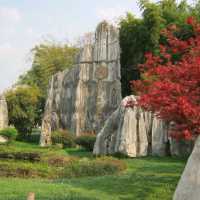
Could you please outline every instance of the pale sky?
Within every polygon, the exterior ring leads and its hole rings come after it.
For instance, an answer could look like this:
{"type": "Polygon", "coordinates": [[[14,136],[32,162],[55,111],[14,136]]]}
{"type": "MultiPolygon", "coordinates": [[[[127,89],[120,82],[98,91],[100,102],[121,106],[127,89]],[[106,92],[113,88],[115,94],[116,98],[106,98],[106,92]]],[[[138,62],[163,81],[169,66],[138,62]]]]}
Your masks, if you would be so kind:
{"type": "Polygon", "coordinates": [[[94,31],[97,23],[105,19],[112,20],[124,14],[128,11],[130,11],[139,17],[140,13],[136,0],[0,0],[0,92],[10,87],[16,81],[18,76],[31,67],[30,58],[30,49],[34,47],[37,44],[45,39],[52,38],[57,41],[63,42],[67,41],[71,42],[75,41],[78,36],[82,35],[86,32],[94,31]]]}

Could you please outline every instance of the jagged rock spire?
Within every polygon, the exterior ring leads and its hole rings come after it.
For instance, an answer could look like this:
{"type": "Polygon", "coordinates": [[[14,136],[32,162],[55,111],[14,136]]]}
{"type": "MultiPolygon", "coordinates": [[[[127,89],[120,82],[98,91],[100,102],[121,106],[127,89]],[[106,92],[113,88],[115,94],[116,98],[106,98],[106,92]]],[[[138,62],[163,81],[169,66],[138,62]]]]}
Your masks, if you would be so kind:
{"type": "Polygon", "coordinates": [[[110,115],[118,106],[121,100],[121,85],[120,81],[121,77],[120,72],[120,57],[119,34],[118,29],[104,21],[98,25],[95,34],[95,39],[94,44],[85,46],[81,51],[76,61],[77,64],[72,68],[64,71],[53,76],[50,84],[42,126],[41,145],[43,146],[51,144],[51,132],[59,128],[68,130],[74,133],[78,136],[85,132],[98,132],[101,128],[106,120],[110,115]]]}

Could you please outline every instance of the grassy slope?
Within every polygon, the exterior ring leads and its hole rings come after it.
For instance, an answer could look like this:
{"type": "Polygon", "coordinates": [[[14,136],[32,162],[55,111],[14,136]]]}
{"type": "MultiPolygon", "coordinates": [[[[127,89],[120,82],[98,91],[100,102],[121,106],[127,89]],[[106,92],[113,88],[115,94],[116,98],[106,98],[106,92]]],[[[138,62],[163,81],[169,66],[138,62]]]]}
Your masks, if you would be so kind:
{"type": "MultiPolygon", "coordinates": [[[[128,166],[128,170],[123,174],[116,176],[110,176],[86,178],[63,180],[54,180],[56,181],[34,179],[30,180],[9,178],[0,178],[0,200],[21,200],[26,199],[27,192],[36,192],[36,200],[161,200],[171,200],[176,185],[185,164],[184,160],[169,158],[157,158],[147,157],[149,158],[131,159],[126,159],[128,166]]],[[[74,150],[68,150],[65,152],[62,150],[57,150],[57,154],[67,154],[75,156],[87,157],[91,155],[86,152],[74,150]]],[[[42,151],[35,146],[29,146],[21,144],[17,144],[18,148],[29,149],[29,150],[42,151]]]]}

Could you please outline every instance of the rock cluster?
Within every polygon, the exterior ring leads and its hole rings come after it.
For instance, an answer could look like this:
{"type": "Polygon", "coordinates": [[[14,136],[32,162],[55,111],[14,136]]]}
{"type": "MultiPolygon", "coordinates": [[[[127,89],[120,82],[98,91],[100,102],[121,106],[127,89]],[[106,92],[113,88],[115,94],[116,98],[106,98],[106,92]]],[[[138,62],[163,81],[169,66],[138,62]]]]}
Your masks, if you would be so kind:
{"type": "Polygon", "coordinates": [[[0,95],[0,129],[6,128],[8,125],[8,112],[7,103],[5,97],[2,95],[0,95]]]}
{"type": "Polygon", "coordinates": [[[77,64],[72,68],[59,73],[53,76],[49,87],[48,98],[46,104],[45,112],[42,125],[41,143],[42,147],[51,144],[51,132],[59,128],[68,130],[74,133],[78,136],[85,132],[89,131],[98,132],[101,128],[106,120],[111,114],[117,108],[121,101],[120,64],[120,56],[119,37],[118,30],[106,22],[102,22],[96,29],[94,45],[86,45],[81,51],[77,59],[77,64]]]}
{"type": "Polygon", "coordinates": [[[187,144],[183,144],[172,139],[168,135],[169,126],[161,120],[156,117],[152,113],[143,111],[140,107],[134,106],[127,106],[127,103],[131,101],[136,103],[137,99],[133,96],[129,96],[124,99],[121,104],[115,112],[109,117],[104,126],[97,136],[97,139],[95,144],[93,153],[96,155],[121,154],[131,157],[137,157],[150,155],[163,156],[171,154],[176,156],[186,154],[184,146],[188,148],[188,153],[191,152],[192,145],[187,144]]]}

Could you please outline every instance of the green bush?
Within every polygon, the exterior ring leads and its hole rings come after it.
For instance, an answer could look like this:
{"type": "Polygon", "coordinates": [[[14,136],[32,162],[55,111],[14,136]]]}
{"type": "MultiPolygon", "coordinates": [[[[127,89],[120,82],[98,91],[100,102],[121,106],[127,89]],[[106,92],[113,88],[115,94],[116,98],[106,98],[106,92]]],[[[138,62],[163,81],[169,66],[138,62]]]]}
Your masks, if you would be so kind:
{"type": "Polygon", "coordinates": [[[9,139],[10,141],[15,140],[18,135],[18,131],[13,127],[8,127],[10,128],[7,128],[0,130],[0,135],[5,137],[9,139]]]}
{"type": "Polygon", "coordinates": [[[27,136],[26,137],[26,142],[35,144],[39,144],[40,140],[40,134],[31,134],[27,136]]]}
{"type": "Polygon", "coordinates": [[[77,161],[78,159],[78,158],[70,156],[52,156],[54,157],[50,157],[48,160],[48,162],[49,166],[62,167],[68,166],[70,164],[77,161]]]}
{"type": "Polygon", "coordinates": [[[109,158],[99,158],[95,160],[82,159],[81,161],[73,162],[65,167],[64,170],[64,177],[71,177],[69,178],[75,177],[79,177],[98,176],[102,176],[107,175],[116,174],[126,169],[126,164],[122,161],[117,159],[109,158]]]}
{"type": "Polygon", "coordinates": [[[80,136],[75,139],[76,144],[80,146],[89,151],[93,151],[94,145],[96,140],[96,136],[94,135],[82,135],[84,136],[80,136]]]}
{"type": "Polygon", "coordinates": [[[0,159],[4,159],[9,160],[9,159],[20,160],[24,161],[39,162],[41,159],[41,155],[39,153],[35,152],[27,152],[25,153],[21,152],[0,152],[0,159]]]}
{"type": "Polygon", "coordinates": [[[53,145],[59,144],[63,144],[63,147],[66,148],[71,148],[76,146],[73,134],[68,132],[69,131],[63,130],[59,130],[52,133],[52,139],[51,137],[53,145]]]}
{"type": "Polygon", "coordinates": [[[31,134],[26,135],[26,137],[24,138],[26,142],[35,144],[39,144],[40,141],[41,131],[40,129],[33,129],[31,134]]]}

